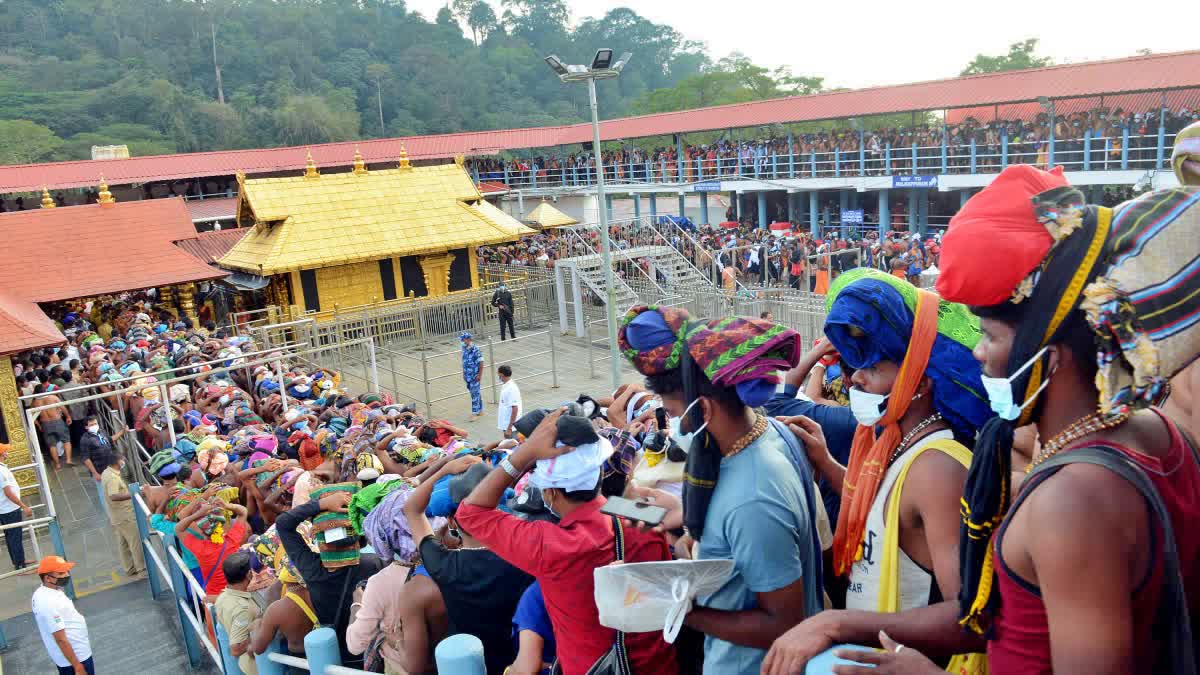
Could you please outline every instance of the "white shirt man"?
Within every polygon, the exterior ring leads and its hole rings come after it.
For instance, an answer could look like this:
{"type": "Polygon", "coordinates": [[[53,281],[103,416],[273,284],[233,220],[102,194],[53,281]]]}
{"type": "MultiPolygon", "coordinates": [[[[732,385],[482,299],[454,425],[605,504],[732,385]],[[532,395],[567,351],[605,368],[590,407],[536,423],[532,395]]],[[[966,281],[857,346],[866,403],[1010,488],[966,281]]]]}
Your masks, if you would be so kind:
{"type": "Polygon", "coordinates": [[[511,438],[513,434],[513,424],[522,416],[522,403],[520,391],[516,383],[512,378],[512,372],[510,367],[502,364],[497,370],[498,376],[503,384],[499,394],[498,417],[498,429],[503,432],[505,438],[511,438]]]}
{"type": "Polygon", "coordinates": [[[94,675],[94,667],[86,622],[64,591],[70,579],[69,571],[76,563],[69,562],[58,556],[48,556],[39,563],[38,572],[43,584],[33,593],[32,610],[47,652],[61,675],[94,675]]]}

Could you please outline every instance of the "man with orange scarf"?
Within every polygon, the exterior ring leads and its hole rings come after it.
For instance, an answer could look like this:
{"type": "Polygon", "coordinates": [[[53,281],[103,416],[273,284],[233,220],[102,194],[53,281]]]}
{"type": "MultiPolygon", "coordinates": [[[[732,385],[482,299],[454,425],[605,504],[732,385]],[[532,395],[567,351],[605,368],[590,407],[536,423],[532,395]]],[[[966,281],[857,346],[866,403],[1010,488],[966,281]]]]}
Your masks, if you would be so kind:
{"type": "Polygon", "coordinates": [[[981,649],[981,641],[963,638],[956,626],[957,605],[942,600],[956,598],[960,583],[958,567],[959,502],[971,452],[963,444],[991,414],[980,379],[981,369],[970,353],[979,339],[978,321],[963,306],[939,301],[937,296],[881,271],[861,267],[841,275],[829,290],[825,331],[847,366],[854,369],[849,406],[859,422],[847,466],[842,466],[829,454],[821,428],[805,416],[787,420],[804,441],[812,465],[843,497],[833,549],[835,574],[849,576],[846,610],[823,612],[802,622],[777,640],[764,663],[763,673],[802,673],[805,662],[836,643],[875,644],[881,630],[944,656],[981,649]]]}

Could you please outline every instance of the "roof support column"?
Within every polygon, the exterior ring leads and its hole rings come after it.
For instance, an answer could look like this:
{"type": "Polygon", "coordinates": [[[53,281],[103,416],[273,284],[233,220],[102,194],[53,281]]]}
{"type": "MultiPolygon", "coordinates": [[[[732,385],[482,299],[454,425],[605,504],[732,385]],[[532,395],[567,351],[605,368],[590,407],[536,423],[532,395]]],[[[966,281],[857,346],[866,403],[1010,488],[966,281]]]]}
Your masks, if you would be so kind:
{"type": "Polygon", "coordinates": [[[879,220],[878,229],[881,243],[886,234],[890,229],[890,189],[881,189],[878,194],[878,216],[879,220]]]}
{"type": "Polygon", "coordinates": [[[819,234],[818,213],[818,191],[809,191],[809,217],[810,233],[815,237],[819,234]]]}
{"type": "Polygon", "coordinates": [[[709,225],[710,223],[708,207],[708,201],[707,192],[699,192],[700,206],[700,215],[701,225],[709,225]]]}
{"type": "Polygon", "coordinates": [[[766,191],[758,191],[757,196],[758,226],[762,229],[767,229],[768,225],[767,218],[767,208],[766,191]]]}

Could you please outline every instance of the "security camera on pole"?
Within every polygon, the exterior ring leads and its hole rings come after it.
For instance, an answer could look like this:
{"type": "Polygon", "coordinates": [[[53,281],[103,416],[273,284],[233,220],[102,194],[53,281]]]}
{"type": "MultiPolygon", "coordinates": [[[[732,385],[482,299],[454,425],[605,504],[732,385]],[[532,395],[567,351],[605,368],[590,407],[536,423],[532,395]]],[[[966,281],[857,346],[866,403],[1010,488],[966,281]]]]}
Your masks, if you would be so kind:
{"type": "Polygon", "coordinates": [[[617,343],[617,320],[615,302],[615,288],[605,193],[603,166],[602,162],[595,81],[599,79],[616,79],[632,55],[626,52],[614,63],[612,49],[602,48],[597,51],[590,67],[579,65],[566,65],[555,55],[545,56],[545,61],[564,83],[584,81],[588,82],[593,134],[593,151],[597,174],[597,204],[599,212],[601,251],[605,277],[607,319],[612,382],[614,389],[620,384],[620,355],[617,343]]]}

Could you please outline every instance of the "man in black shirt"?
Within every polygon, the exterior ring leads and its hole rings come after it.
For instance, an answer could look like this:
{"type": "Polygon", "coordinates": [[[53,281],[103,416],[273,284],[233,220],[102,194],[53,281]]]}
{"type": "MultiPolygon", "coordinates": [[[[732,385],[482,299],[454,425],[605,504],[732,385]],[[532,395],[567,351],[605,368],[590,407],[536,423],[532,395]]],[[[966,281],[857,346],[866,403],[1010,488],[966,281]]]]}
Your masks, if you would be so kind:
{"type": "Polygon", "coordinates": [[[501,675],[512,662],[515,655],[511,632],[511,619],[524,591],[533,581],[533,577],[516,568],[489,550],[460,526],[451,515],[451,526],[461,532],[461,547],[451,551],[437,539],[425,514],[435,485],[445,475],[457,475],[449,482],[449,495],[454,504],[460,504],[489,472],[490,466],[474,456],[464,456],[448,463],[433,476],[422,482],[405,503],[404,510],[414,540],[418,542],[423,565],[441,590],[449,620],[449,635],[464,633],[476,636],[483,644],[488,675],[501,675]]]}
{"type": "Polygon", "coordinates": [[[382,569],[384,564],[375,554],[363,553],[357,565],[328,569],[323,566],[319,554],[311,550],[296,529],[301,523],[318,515],[321,511],[346,512],[350,497],[348,493],[338,492],[323,497],[320,501],[312,500],[278,516],[275,522],[277,532],[289,558],[307,585],[313,609],[321,625],[333,628],[337,636],[344,665],[362,664],[362,655],[352,655],[347,650],[345,637],[355,587],[382,569]]]}
{"type": "Polygon", "coordinates": [[[505,283],[501,281],[491,300],[491,305],[497,308],[500,325],[501,341],[505,341],[505,329],[507,324],[508,332],[514,339],[516,338],[513,317],[513,299],[512,295],[508,290],[505,283]]]}

